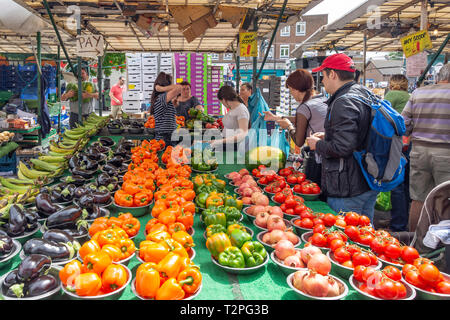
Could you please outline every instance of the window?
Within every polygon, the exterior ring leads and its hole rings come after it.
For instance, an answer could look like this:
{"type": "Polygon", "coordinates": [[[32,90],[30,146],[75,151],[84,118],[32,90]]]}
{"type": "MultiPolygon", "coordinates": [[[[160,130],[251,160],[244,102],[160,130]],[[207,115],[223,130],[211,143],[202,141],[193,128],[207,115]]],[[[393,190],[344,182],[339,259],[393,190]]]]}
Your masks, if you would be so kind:
{"type": "Polygon", "coordinates": [[[283,37],[289,37],[290,35],[290,26],[288,26],[290,25],[286,26],[281,29],[281,34],[279,34],[283,37]]]}
{"type": "Polygon", "coordinates": [[[212,53],[211,56],[211,60],[219,60],[219,54],[217,53],[212,53]]]}
{"type": "Polygon", "coordinates": [[[233,60],[233,54],[231,53],[224,53],[223,56],[223,60],[233,60]]]}
{"type": "Polygon", "coordinates": [[[297,22],[296,25],[296,36],[305,36],[306,34],[306,22],[297,22]]]}
{"type": "Polygon", "coordinates": [[[280,58],[289,58],[289,52],[290,46],[288,45],[280,45],[280,58]]]}

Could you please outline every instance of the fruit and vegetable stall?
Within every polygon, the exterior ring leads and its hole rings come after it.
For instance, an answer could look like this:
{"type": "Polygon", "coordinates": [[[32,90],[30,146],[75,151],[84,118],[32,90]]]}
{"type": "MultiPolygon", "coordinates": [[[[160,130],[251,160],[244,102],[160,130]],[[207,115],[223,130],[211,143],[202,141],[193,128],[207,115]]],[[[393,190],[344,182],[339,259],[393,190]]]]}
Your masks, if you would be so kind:
{"type": "MultiPolygon", "coordinates": [[[[432,261],[420,256],[414,248],[402,244],[384,230],[375,230],[368,218],[353,212],[335,213],[319,197],[322,191],[302,173],[286,165],[286,157],[278,150],[272,152],[281,167],[275,170],[264,165],[264,159],[256,159],[255,164],[222,164],[211,149],[207,154],[207,159],[199,159],[196,151],[178,146],[165,146],[164,142],[145,137],[141,140],[128,140],[120,136],[97,136],[98,132],[108,124],[107,118],[91,115],[80,127],[66,131],[60,141],[51,144],[49,152],[32,161],[30,167],[23,163],[19,163],[18,178],[1,178],[0,241],[1,293],[4,299],[52,299],[261,300],[309,300],[450,299],[450,278],[435,267],[432,261]]],[[[250,151],[247,158],[259,153],[250,151]]]]}

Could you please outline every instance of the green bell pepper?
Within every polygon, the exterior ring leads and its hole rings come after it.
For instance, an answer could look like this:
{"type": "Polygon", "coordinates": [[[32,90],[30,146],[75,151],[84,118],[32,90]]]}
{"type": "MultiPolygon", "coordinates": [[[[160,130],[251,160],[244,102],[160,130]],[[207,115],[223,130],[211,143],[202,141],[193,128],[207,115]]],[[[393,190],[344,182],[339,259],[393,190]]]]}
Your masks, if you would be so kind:
{"type": "Polygon", "coordinates": [[[242,213],[235,207],[228,207],[226,206],[224,210],[224,212],[227,218],[227,221],[239,221],[241,218],[242,217],[242,213]]]}
{"type": "Polygon", "coordinates": [[[211,166],[205,163],[201,163],[199,164],[198,165],[198,169],[196,170],[203,171],[209,171],[211,170],[211,166]]]}
{"type": "Polygon", "coordinates": [[[257,241],[246,241],[242,246],[241,250],[243,254],[245,260],[245,264],[248,268],[257,266],[261,264],[265,261],[267,255],[267,251],[261,243],[257,241]]]}
{"type": "Polygon", "coordinates": [[[224,213],[222,212],[218,212],[216,213],[207,215],[204,219],[204,222],[206,226],[217,224],[223,225],[224,227],[228,226],[226,224],[226,217],[224,213]]]}
{"type": "Polygon", "coordinates": [[[248,233],[245,231],[238,229],[234,229],[230,234],[230,238],[232,246],[237,246],[235,247],[241,248],[243,245],[245,243],[252,240],[252,236],[248,233]]]}
{"type": "Polygon", "coordinates": [[[190,108],[188,111],[189,116],[193,118],[196,118],[199,112],[200,111],[194,108],[190,108]]]}
{"type": "Polygon", "coordinates": [[[200,192],[197,196],[195,200],[196,204],[197,205],[203,208],[206,208],[206,201],[209,195],[209,193],[205,192],[200,192]]]}
{"type": "Polygon", "coordinates": [[[235,268],[245,268],[245,259],[243,255],[243,254],[239,248],[232,246],[231,247],[227,247],[224,251],[219,254],[218,259],[219,264],[230,267],[235,268]]]}
{"type": "Polygon", "coordinates": [[[222,232],[226,233],[227,231],[225,227],[223,225],[219,224],[212,224],[214,225],[209,225],[206,229],[206,237],[208,238],[214,234],[222,232]]]}

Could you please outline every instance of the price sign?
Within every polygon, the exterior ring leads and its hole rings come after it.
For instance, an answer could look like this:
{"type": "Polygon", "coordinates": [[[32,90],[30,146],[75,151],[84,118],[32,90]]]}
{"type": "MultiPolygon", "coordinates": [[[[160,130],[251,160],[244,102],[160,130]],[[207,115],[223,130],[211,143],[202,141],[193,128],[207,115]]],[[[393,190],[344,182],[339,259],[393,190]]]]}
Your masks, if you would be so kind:
{"type": "Polygon", "coordinates": [[[76,43],[77,43],[77,55],[83,57],[94,57],[103,56],[104,42],[103,36],[99,35],[78,35],[76,43]]]}
{"type": "Polygon", "coordinates": [[[429,34],[427,30],[423,30],[418,32],[411,35],[405,37],[401,39],[402,48],[406,58],[417,54],[427,49],[432,49],[432,43],[429,34]]]}
{"type": "Polygon", "coordinates": [[[255,32],[243,32],[239,34],[240,46],[240,56],[243,57],[257,57],[258,55],[257,37],[257,33],[255,32]]]}

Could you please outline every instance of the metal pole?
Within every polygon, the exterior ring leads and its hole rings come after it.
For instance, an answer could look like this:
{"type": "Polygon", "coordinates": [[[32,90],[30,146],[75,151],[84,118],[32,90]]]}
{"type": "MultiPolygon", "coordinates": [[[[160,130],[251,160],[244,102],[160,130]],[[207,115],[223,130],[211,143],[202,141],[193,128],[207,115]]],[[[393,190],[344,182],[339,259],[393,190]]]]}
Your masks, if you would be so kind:
{"type": "Polygon", "coordinates": [[[58,122],[57,133],[60,134],[61,130],[61,103],[60,96],[61,98],[61,93],[60,66],[61,61],[60,56],[60,47],[58,44],[57,51],[57,64],[56,68],[57,92],[57,101],[59,104],[58,122]]]}
{"type": "MultiPolygon", "coordinates": [[[[37,82],[38,110],[38,123],[42,122],[42,104],[46,102],[42,100],[42,86],[40,69],[41,63],[41,33],[37,31],[37,55],[36,59],[37,69],[37,82]]],[[[41,129],[38,130],[38,144],[41,145],[42,143],[42,124],[41,125],[41,129]]]]}
{"type": "Polygon", "coordinates": [[[76,73],[73,66],[69,56],[67,52],[61,37],[58,29],[55,22],[52,14],[48,5],[47,0],[43,0],[43,3],[46,9],[58,39],[60,45],[61,45],[66,58],[71,69],[73,74],[76,76],[76,73]]]}
{"type": "Polygon", "coordinates": [[[236,90],[238,94],[240,90],[240,56],[239,37],[239,32],[237,35],[237,45],[235,53],[236,71],[236,90]]]}
{"type": "MultiPolygon", "coordinates": [[[[80,56],[79,57],[78,55],[77,60],[78,88],[78,121],[81,126],[82,124],[82,85],[81,66],[82,60],[80,56]]],[[[80,17],[78,17],[77,22],[77,35],[81,35],[81,24],[80,17]]]]}
{"type": "Polygon", "coordinates": [[[420,25],[420,29],[423,30],[427,30],[428,28],[428,14],[427,10],[428,4],[428,0],[423,0],[421,4],[421,10],[420,25]]]}
{"type": "Polygon", "coordinates": [[[363,57],[363,86],[366,86],[366,66],[367,48],[367,30],[365,30],[364,33],[364,40],[363,57]]]}
{"type": "Polygon", "coordinates": [[[417,83],[417,87],[420,87],[426,75],[440,54],[446,46],[448,43],[450,39],[450,33],[448,33],[446,38],[438,50],[434,55],[424,71],[420,77],[417,83]]]}
{"type": "MultiPolygon", "coordinates": [[[[258,73],[257,76],[258,79],[261,74],[263,69],[266,61],[272,44],[275,38],[280,22],[287,4],[288,0],[284,0],[283,5],[282,7],[276,23],[275,28],[273,32],[267,49],[258,73]]],[[[274,58],[275,56],[275,51],[274,53],[274,58]]]]}
{"type": "Polygon", "coordinates": [[[102,65],[103,57],[99,55],[98,59],[97,78],[98,82],[99,100],[98,98],[99,108],[99,115],[102,116],[103,102],[102,98],[103,96],[103,88],[102,81],[103,83],[102,65]]]}
{"type": "MultiPolygon", "coordinates": [[[[257,76],[257,57],[253,57],[253,79],[252,84],[253,92],[256,92],[257,84],[257,80],[259,76],[259,73],[257,76]]],[[[253,31],[256,32],[257,32],[258,29],[257,18],[258,17],[254,17],[253,24],[253,31]]]]}

